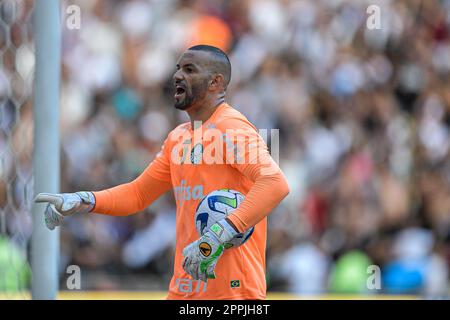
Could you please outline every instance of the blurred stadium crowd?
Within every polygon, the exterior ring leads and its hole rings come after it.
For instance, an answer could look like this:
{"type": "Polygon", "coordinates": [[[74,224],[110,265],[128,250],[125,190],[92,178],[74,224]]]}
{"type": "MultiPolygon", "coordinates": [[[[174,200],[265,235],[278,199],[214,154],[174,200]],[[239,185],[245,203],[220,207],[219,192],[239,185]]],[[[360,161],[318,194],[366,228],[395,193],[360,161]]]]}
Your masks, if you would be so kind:
{"type": "MultiPolygon", "coordinates": [[[[440,297],[449,295],[450,228],[450,1],[427,0],[365,1],[337,0],[257,0],[203,1],[127,0],[118,1],[66,0],[65,5],[75,4],[81,7],[81,29],[63,28],[61,107],[62,153],[62,191],[99,190],[132,180],[145,168],[159,150],[167,133],[179,123],[187,120],[186,114],[173,109],[171,78],[179,54],[191,44],[210,43],[229,52],[233,68],[227,101],[243,113],[260,129],[280,129],[280,164],[290,184],[291,193],[269,218],[268,241],[268,290],[310,294],[331,292],[352,293],[401,293],[440,297]],[[375,3],[381,7],[381,30],[368,30],[366,7],[375,3]],[[381,271],[381,289],[367,290],[368,265],[378,265],[381,271]]],[[[114,218],[97,215],[70,217],[61,230],[62,280],[66,266],[77,263],[83,271],[82,289],[166,289],[171,271],[175,221],[173,196],[168,194],[142,213],[127,217],[114,218]]],[[[26,72],[32,68],[31,36],[10,32],[17,63],[8,66],[5,53],[0,72],[2,176],[0,195],[2,212],[15,211],[4,231],[16,242],[26,241],[30,233],[32,125],[31,99],[24,94],[32,89],[26,72]],[[7,139],[12,141],[14,157],[5,145],[7,139]]],[[[32,6],[24,4],[22,18],[32,6]]]]}

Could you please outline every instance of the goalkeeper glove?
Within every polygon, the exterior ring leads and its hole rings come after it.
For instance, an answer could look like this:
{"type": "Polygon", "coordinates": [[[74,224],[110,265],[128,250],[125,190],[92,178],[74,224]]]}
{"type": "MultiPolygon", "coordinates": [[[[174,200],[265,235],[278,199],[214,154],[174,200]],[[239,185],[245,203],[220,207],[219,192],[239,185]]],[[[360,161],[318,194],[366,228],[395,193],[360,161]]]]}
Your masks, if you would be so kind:
{"type": "Polygon", "coordinates": [[[209,230],[201,237],[184,248],[182,253],[185,258],[183,262],[183,269],[196,280],[201,280],[205,282],[209,279],[215,279],[215,268],[218,260],[221,256],[225,248],[224,243],[228,242],[238,233],[232,225],[224,219],[222,219],[211,226],[209,230]]]}
{"type": "Polygon", "coordinates": [[[52,230],[57,226],[61,225],[64,217],[76,213],[86,213],[91,211],[95,205],[95,198],[92,192],[84,192],[68,193],[58,194],[42,193],[38,194],[35,199],[35,202],[40,203],[48,203],[44,214],[45,218],[45,222],[48,229],[52,230]]]}

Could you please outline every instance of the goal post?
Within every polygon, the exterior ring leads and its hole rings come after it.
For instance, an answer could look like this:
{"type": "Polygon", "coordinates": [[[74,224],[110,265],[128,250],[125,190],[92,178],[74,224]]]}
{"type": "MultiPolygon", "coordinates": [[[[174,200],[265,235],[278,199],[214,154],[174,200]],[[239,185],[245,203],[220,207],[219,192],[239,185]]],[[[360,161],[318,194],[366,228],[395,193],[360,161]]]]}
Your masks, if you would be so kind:
{"type": "MultiPolygon", "coordinates": [[[[60,0],[39,0],[34,3],[33,21],[34,25],[35,55],[35,75],[33,107],[34,125],[34,147],[33,156],[34,190],[35,195],[41,192],[58,193],[60,186],[60,151],[59,122],[60,74],[61,34],[60,17],[60,0]]],[[[43,212],[45,205],[33,204],[33,230],[31,238],[31,264],[32,274],[31,291],[33,299],[55,299],[58,291],[59,230],[49,231],[44,224],[43,212]]]]}

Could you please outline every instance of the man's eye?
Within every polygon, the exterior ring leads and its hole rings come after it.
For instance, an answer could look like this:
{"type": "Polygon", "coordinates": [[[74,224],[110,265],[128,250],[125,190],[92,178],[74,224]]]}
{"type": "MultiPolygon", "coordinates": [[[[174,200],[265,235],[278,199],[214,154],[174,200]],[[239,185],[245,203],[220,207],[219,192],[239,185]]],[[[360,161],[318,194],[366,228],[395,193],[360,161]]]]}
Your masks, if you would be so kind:
{"type": "Polygon", "coordinates": [[[188,67],[187,66],[186,70],[189,74],[190,73],[194,70],[192,68],[188,67]]]}

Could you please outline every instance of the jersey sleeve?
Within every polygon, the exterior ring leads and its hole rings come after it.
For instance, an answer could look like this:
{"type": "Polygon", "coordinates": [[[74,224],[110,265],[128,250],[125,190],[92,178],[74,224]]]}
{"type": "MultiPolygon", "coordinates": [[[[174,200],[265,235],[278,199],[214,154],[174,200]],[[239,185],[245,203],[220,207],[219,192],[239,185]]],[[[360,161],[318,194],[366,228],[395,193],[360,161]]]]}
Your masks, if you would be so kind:
{"type": "Polygon", "coordinates": [[[225,132],[225,161],[249,179],[254,182],[241,205],[228,217],[240,232],[243,232],[255,225],[269,214],[281,201],[289,192],[289,188],[286,179],[281,171],[279,167],[270,155],[266,144],[263,139],[251,124],[241,119],[227,119],[220,124],[221,130],[225,132]]]}
{"type": "Polygon", "coordinates": [[[132,214],[143,210],[163,194],[171,189],[170,166],[168,154],[168,138],[164,143],[161,150],[141,175],[131,182],[127,183],[105,190],[93,192],[96,199],[96,204],[91,212],[116,216],[122,216],[132,214]]]}

